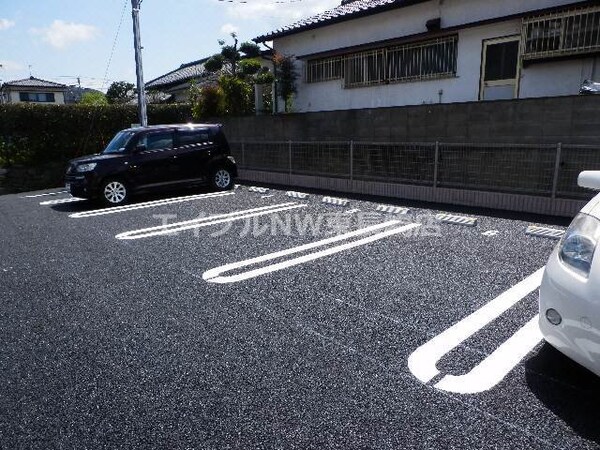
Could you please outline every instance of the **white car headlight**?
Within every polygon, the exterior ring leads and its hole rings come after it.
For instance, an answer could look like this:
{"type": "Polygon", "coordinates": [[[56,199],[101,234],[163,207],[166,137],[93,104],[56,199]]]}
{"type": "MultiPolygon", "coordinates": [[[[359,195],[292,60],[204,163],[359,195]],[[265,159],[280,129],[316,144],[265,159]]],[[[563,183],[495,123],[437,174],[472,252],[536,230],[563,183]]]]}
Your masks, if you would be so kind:
{"type": "Polygon", "coordinates": [[[572,270],[586,278],[588,278],[596,248],[600,239],[600,221],[593,217],[585,214],[579,214],[573,221],[562,240],[560,244],[559,255],[561,261],[572,270]]]}
{"type": "Polygon", "coordinates": [[[86,164],[81,164],[76,167],[77,172],[88,172],[94,170],[95,166],[96,168],[97,163],[88,163],[86,164]]]}

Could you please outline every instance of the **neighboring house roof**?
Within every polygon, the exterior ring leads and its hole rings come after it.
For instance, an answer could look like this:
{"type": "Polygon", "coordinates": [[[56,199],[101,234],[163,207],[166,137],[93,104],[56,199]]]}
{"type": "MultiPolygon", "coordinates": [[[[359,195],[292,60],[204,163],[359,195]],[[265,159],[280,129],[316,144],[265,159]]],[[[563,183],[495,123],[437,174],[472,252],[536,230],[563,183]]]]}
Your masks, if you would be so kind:
{"type": "Polygon", "coordinates": [[[265,42],[277,38],[307,30],[321,27],[363,16],[379,13],[388,10],[424,2],[429,0],[358,0],[352,1],[344,0],[340,5],[335,8],[302,20],[252,39],[256,42],[265,42]]]}
{"type": "Polygon", "coordinates": [[[166,74],[156,78],[146,83],[146,88],[152,89],[156,89],[168,87],[194,79],[205,77],[209,75],[204,68],[204,64],[209,58],[205,58],[200,60],[194,61],[186,64],[182,64],[179,68],[172,71],[166,74]]]}
{"type": "MultiPolygon", "coordinates": [[[[146,83],[145,85],[147,89],[162,89],[169,88],[194,80],[201,80],[200,84],[212,83],[216,82],[219,76],[219,72],[207,72],[204,67],[204,63],[211,58],[207,57],[202,59],[185,64],[182,64],[179,68],[158,77],[146,83]]],[[[272,60],[273,50],[265,50],[261,52],[261,56],[264,59],[272,60]]]]}
{"type": "Polygon", "coordinates": [[[3,87],[33,88],[45,88],[66,89],[67,87],[66,85],[36,78],[32,76],[25,79],[9,81],[3,84],[3,87]]]}

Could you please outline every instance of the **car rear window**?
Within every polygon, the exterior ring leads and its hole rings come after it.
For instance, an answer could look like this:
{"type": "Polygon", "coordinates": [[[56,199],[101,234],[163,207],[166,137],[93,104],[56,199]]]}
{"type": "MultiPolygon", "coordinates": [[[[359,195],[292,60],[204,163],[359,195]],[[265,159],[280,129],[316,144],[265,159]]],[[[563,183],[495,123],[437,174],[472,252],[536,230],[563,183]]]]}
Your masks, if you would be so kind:
{"type": "Polygon", "coordinates": [[[148,133],[140,140],[139,144],[145,144],[147,150],[173,149],[173,133],[169,131],[168,132],[164,132],[148,133]]]}
{"type": "Polygon", "coordinates": [[[179,146],[192,145],[207,142],[209,141],[209,132],[206,128],[201,130],[178,130],[178,140],[179,146]]]}

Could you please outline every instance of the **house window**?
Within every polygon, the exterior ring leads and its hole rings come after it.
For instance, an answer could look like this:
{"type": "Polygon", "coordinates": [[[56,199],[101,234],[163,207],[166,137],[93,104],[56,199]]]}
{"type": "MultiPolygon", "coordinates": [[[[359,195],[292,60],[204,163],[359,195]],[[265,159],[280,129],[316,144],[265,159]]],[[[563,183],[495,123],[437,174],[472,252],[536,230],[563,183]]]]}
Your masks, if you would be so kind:
{"type": "Polygon", "coordinates": [[[345,88],[365,86],[384,83],[422,80],[455,75],[457,62],[457,36],[424,42],[407,44],[349,55],[345,57],[344,84],[345,88]]]}
{"type": "Polygon", "coordinates": [[[38,93],[24,92],[20,92],[19,97],[21,102],[32,102],[55,103],[55,93],[38,93]]]}
{"type": "Polygon", "coordinates": [[[586,8],[524,19],[522,28],[523,52],[523,60],[529,60],[568,55],[590,53],[600,51],[600,6],[586,8]]]}
{"type": "Polygon", "coordinates": [[[334,80],[341,79],[343,75],[342,57],[333,57],[331,58],[324,58],[307,61],[305,69],[305,83],[313,83],[334,80]]]}
{"type": "Polygon", "coordinates": [[[387,79],[391,82],[417,80],[433,78],[437,78],[445,76],[452,76],[456,74],[457,49],[457,36],[451,37],[423,43],[404,45],[391,48],[387,50],[387,79]]]}
{"type": "Polygon", "coordinates": [[[349,55],[345,57],[344,84],[345,88],[354,87],[367,86],[384,82],[385,78],[385,49],[363,52],[349,55]]]}

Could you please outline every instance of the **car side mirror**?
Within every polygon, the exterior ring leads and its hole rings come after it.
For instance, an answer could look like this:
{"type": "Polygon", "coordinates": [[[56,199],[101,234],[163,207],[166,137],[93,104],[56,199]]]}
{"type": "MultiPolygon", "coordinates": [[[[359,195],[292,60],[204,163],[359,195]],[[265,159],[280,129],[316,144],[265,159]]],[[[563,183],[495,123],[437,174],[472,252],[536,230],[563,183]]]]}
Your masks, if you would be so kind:
{"type": "Polygon", "coordinates": [[[135,148],[135,152],[141,152],[147,150],[147,146],[144,144],[137,144],[135,148]]]}
{"type": "Polygon", "coordinates": [[[600,171],[584,171],[579,174],[578,179],[578,185],[581,187],[596,190],[600,190],[600,171]]]}

